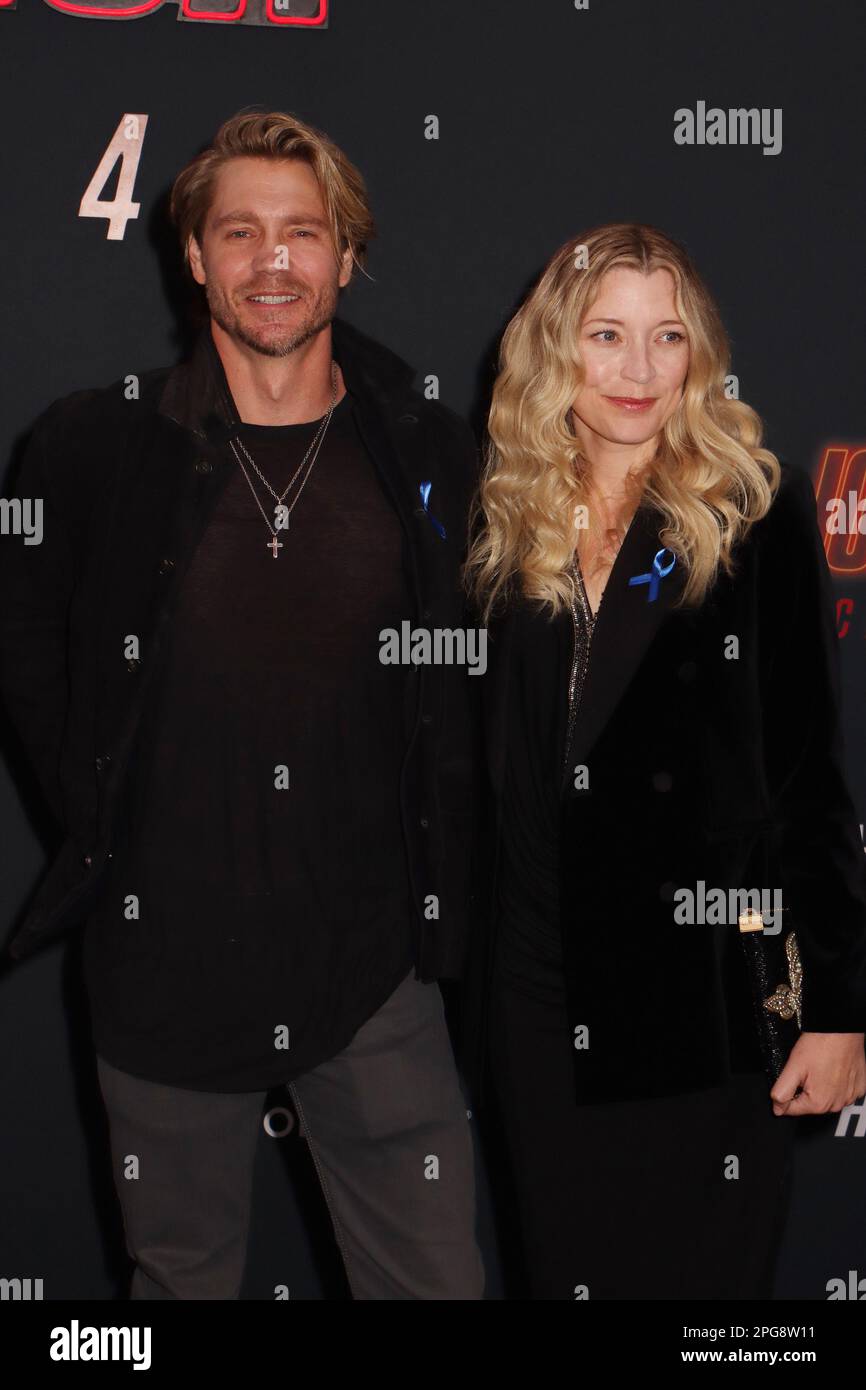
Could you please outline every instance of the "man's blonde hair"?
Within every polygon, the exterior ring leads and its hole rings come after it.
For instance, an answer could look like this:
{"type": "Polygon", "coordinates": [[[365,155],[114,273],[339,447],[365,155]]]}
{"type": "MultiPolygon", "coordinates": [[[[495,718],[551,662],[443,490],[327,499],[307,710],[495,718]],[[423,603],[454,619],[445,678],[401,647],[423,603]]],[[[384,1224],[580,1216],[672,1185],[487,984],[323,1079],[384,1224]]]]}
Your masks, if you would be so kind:
{"type": "Polygon", "coordinates": [[[188,163],[174,180],[170,197],[169,213],[180,237],[186,271],[191,275],[188,248],[191,235],[201,247],[204,224],[213,199],[214,182],[221,167],[231,159],[249,157],[277,160],[300,160],[309,164],[317,180],[328,219],[336,259],[339,264],[348,248],[354,265],[363,269],[369,241],[375,234],[375,225],[370,211],[365,183],[358,169],[326,135],[293,114],[280,111],[260,112],[245,110],[226,121],[217,132],[210,146],[188,163]]]}

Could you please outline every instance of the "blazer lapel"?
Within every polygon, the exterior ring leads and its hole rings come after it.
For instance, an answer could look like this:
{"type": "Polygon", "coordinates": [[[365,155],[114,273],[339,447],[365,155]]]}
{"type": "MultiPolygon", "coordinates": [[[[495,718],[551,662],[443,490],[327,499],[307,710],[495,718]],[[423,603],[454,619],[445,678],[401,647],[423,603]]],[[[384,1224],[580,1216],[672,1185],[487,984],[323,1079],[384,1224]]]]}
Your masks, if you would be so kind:
{"type": "Polygon", "coordinates": [[[679,559],[665,575],[674,553],[664,548],[659,533],[664,521],[656,505],[643,501],[636,511],[611,570],[597,614],[591,644],[588,667],[572,731],[566,766],[584,761],[604,729],[666,615],[681,592],[686,577],[679,559]]]}
{"type": "MultiPolygon", "coordinates": [[[[643,501],[636,511],[611,570],[598,613],[581,700],[572,729],[568,765],[583,761],[600,735],[667,613],[680,593],[686,576],[679,561],[663,578],[658,574],[669,565],[673,553],[664,549],[658,534],[664,521],[657,507],[643,501]],[[650,579],[630,585],[629,579],[655,575],[655,585],[650,579]]],[[[488,672],[483,688],[485,742],[489,777],[495,793],[501,797],[506,767],[508,704],[515,615],[512,604],[489,632],[488,672]]]]}

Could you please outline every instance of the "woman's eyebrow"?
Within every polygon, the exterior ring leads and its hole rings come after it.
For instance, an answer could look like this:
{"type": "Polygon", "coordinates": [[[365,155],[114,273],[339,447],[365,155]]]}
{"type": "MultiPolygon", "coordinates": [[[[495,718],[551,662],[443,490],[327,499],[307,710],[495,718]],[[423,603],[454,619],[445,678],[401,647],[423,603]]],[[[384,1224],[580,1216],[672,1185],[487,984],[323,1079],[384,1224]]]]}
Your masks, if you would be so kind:
{"type": "MultiPolygon", "coordinates": [[[[583,322],[587,323],[602,322],[615,324],[619,326],[625,326],[623,321],[615,318],[603,317],[587,319],[583,322]]],[[[682,320],[677,319],[662,320],[654,326],[658,328],[670,324],[681,324],[682,320]]]]}

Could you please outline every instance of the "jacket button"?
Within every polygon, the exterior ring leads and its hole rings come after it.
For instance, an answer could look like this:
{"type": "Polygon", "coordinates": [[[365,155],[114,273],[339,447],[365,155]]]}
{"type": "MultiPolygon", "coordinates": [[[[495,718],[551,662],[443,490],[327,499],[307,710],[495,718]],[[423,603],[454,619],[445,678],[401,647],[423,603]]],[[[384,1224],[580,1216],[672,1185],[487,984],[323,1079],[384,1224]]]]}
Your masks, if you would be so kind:
{"type": "Polygon", "coordinates": [[[102,771],[111,761],[111,756],[107,754],[99,756],[95,759],[95,766],[97,771],[102,771]]]}
{"type": "Polygon", "coordinates": [[[420,819],[420,825],[423,829],[427,829],[429,826],[429,821],[427,817],[422,816],[420,819]]]}
{"type": "Polygon", "coordinates": [[[422,618],[426,620],[430,618],[431,614],[431,608],[427,607],[422,610],[422,618]]]}
{"type": "Polygon", "coordinates": [[[131,672],[137,671],[140,666],[140,659],[136,658],[127,658],[127,669],[131,672]]]}
{"type": "Polygon", "coordinates": [[[432,715],[429,713],[423,713],[421,717],[423,723],[429,725],[432,721],[432,715]]]}
{"type": "Polygon", "coordinates": [[[206,474],[212,472],[212,465],[208,459],[200,459],[196,461],[195,468],[199,474],[206,474]]]}
{"type": "Polygon", "coordinates": [[[83,856],[83,863],[85,867],[90,868],[92,865],[92,857],[89,853],[83,856]]]}
{"type": "Polygon", "coordinates": [[[160,561],[159,572],[164,574],[170,571],[174,566],[174,562],[171,558],[165,557],[160,561]]]}
{"type": "Polygon", "coordinates": [[[414,514],[417,518],[422,519],[427,518],[427,510],[422,506],[414,508],[414,514]]]}

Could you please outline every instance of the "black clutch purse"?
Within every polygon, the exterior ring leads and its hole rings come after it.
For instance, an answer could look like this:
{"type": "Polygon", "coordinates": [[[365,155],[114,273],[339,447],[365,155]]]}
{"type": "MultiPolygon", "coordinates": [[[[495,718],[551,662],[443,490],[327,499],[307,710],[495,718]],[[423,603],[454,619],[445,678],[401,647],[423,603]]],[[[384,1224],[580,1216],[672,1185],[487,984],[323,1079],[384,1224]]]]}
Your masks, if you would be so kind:
{"type": "Polygon", "coordinates": [[[801,1030],[803,975],[796,934],[793,930],[773,935],[764,934],[762,913],[749,909],[738,917],[740,938],[746,959],[752,994],[753,1007],[764,1064],[771,1083],[777,1079],[801,1030]]]}

